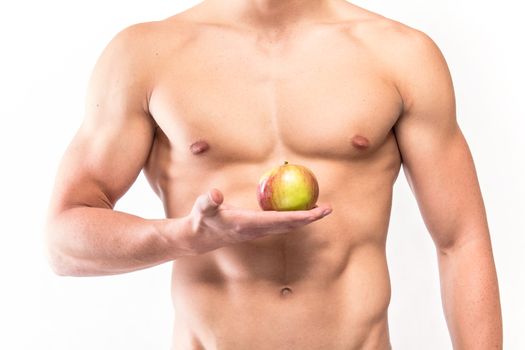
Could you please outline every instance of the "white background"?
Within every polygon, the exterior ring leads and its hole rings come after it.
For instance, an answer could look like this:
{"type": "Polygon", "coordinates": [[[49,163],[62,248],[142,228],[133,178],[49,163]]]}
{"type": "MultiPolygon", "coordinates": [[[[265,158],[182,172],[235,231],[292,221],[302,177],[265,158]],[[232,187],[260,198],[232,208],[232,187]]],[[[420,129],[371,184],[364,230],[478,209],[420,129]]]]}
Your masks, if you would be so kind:
{"type": "MultiPolygon", "coordinates": [[[[0,119],[1,200],[0,241],[0,349],[168,349],[170,344],[172,312],[169,294],[170,264],[120,276],[85,278],[54,277],[45,261],[42,244],[42,223],[58,161],[82,119],[86,84],[94,64],[105,45],[119,31],[132,23],[161,19],[194,5],[196,1],[69,1],[3,0],[0,6],[0,119]]],[[[454,80],[458,104],[458,120],[473,152],[487,208],[498,272],[503,306],[506,350],[525,349],[523,318],[525,314],[524,238],[525,118],[524,96],[525,62],[523,11],[518,1],[376,0],[355,3],[424,31],[436,41],[447,58],[454,80]]],[[[432,242],[423,224],[414,199],[401,172],[396,186],[388,246],[388,255],[393,291],[389,315],[391,338],[394,349],[451,349],[441,305],[436,257],[432,242]]],[[[118,209],[151,218],[164,216],[162,207],[142,176],[118,205],[118,209]]]]}

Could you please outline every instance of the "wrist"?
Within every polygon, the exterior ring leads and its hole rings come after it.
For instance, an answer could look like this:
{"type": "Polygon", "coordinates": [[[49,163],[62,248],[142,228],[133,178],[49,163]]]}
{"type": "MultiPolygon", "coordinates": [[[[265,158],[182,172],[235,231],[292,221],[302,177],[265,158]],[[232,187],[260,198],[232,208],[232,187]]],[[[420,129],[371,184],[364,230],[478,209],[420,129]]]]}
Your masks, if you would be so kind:
{"type": "Polygon", "coordinates": [[[157,220],[152,220],[157,234],[164,243],[166,247],[171,260],[184,256],[191,256],[196,255],[196,251],[194,248],[194,241],[192,233],[191,222],[189,215],[177,218],[169,218],[157,220]]]}

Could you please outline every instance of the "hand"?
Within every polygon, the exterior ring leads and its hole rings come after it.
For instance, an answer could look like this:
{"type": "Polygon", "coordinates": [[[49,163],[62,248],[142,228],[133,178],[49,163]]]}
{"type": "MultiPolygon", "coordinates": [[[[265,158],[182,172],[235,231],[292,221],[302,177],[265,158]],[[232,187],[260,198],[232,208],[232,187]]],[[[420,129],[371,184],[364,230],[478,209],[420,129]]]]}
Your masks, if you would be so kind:
{"type": "Polygon", "coordinates": [[[223,203],[224,198],[221,192],[215,188],[204,194],[199,196],[196,200],[189,215],[192,232],[193,249],[200,254],[228,245],[254,239],[265,236],[285,233],[320,219],[329,214],[332,210],[328,205],[317,206],[311,210],[291,211],[261,211],[237,208],[223,203]]]}

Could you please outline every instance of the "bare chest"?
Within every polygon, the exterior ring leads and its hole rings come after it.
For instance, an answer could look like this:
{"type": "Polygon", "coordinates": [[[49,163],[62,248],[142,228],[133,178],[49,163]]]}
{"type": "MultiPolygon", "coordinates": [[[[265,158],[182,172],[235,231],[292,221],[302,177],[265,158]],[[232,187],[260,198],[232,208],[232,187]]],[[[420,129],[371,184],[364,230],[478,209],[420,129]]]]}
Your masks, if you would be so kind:
{"type": "Polygon", "coordinates": [[[189,162],[204,158],[208,164],[230,162],[257,162],[290,154],[308,158],[349,159],[364,157],[379,149],[385,143],[400,112],[401,104],[399,96],[378,62],[365,48],[337,31],[319,30],[306,34],[293,36],[277,43],[257,37],[247,37],[206,30],[184,47],[165,55],[156,73],[157,79],[150,100],[150,110],[165,138],[165,145],[170,148],[170,154],[177,162],[189,162]]]}

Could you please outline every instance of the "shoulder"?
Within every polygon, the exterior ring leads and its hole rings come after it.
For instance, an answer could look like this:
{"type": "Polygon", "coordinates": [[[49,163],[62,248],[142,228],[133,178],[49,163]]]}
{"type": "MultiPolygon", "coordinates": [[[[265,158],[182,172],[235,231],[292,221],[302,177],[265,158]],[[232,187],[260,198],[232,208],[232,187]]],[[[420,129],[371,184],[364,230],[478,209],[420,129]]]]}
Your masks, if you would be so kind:
{"type": "Polygon", "coordinates": [[[446,61],[442,52],[434,40],[428,35],[422,31],[391,19],[383,18],[370,25],[366,30],[367,34],[370,39],[371,48],[379,58],[382,64],[400,84],[405,79],[415,79],[420,74],[439,73],[448,74],[448,69],[446,61]]]}
{"type": "Polygon", "coordinates": [[[171,22],[168,26],[166,21],[149,22],[136,23],[122,29],[112,37],[103,49],[93,67],[88,86],[88,99],[98,100],[107,95],[112,95],[115,101],[119,97],[123,101],[137,101],[147,105],[148,95],[152,88],[155,81],[156,75],[162,62],[160,58],[167,48],[165,44],[169,35],[173,39],[169,41],[173,46],[182,35],[177,35],[177,30],[171,22]]]}
{"type": "Polygon", "coordinates": [[[375,36],[378,49],[391,63],[395,64],[398,69],[414,69],[414,67],[432,65],[436,64],[441,65],[444,63],[444,57],[440,49],[434,40],[427,34],[420,30],[390,19],[386,19],[371,30],[375,36]]]}
{"type": "Polygon", "coordinates": [[[133,24],[122,29],[113,36],[106,46],[105,51],[110,53],[122,55],[122,59],[138,59],[146,57],[157,49],[165,45],[169,37],[174,44],[182,40],[183,37],[189,33],[189,26],[181,22],[167,19],[168,20],[137,23],[133,24]]]}
{"type": "Polygon", "coordinates": [[[114,35],[108,43],[104,51],[105,53],[118,54],[122,54],[125,58],[135,57],[150,46],[149,41],[154,35],[157,25],[153,22],[149,22],[145,23],[136,23],[122,29],[114,35]]]}
{"type": "Polygon", "coordinates": [[[404,103],[408,103],[417,91],[423,89],[427,90],[433,86],[446,91],[453,89],[448,66],[443,54],[437,44],[429,35],[418,29],[369,11],[359,9],[357,20],[347,22],[347,31],[366,51],[371,62],[377,64],[385,78],[389,79],[396,87],[400,93],[404,103]]]}
{"type": "Polygon", "coordinates": [[[158,66],[163,62],[162,58],[183,45],[191,36],[191,32],[194,31],[189,24],[176,20],[170,18],[165,20],[148,22],[136,23],[126,27],[117,32],[107,43],[100,55],[94,67],[95,71],[106,78],[117,77],[128,80],[133,79],[148,80],[152,79],[153,74],[158,66]]]}
{"type": "Polygon", "coordinates": [[[431,37],[422,31],[400,22],[370,11],[352,5],[353,9],[344,27],[349,34],[354,38],[358,40],[367,48],[384,56],[391,60],[400,57],[406,58],[412,56],[442,56],[438,47],[431,37]]]}
{"type": "Polygon", "coordinates": [[[376,38],[376,51],[381,60],[382,65],[388,73],[391,81],[396,87],[403,101],[405,110],[411,109],[415,102],[430,105],[432,101],[439,102],[443,105],[452,105],[454,100],[454,94],[452,80],[447,62],[442,52],[434,40],[428,35],[422,31],[392,20],[386,20],[371,30],[376,38]]]}
{"type": "Polygon", "coordinates": [[[176,15],[162,20],[137,23],[128,26],[122,29],[113,36],[106,46],[104,51],[111,54],[120,55],[123,60],[136,60],[140,61],[145,59],[152,58],[159,55],[162,50],[168,50],[182,46],[186,42],[195,35],[198,30],[197,26],[190,21],[180,19],[176,15]]]}
{"type": "Polygon", "coordinates": [[[114,34],[102,51],[96,63],[95,70],[110,73],[108,72],[116,73],[120,71],[126,74],[131,70],[134,70],[144,64],[148,56],[148,52],[151,51],[151,45],[149,41],[153,34],[153,29],[154,25],[151,23],[138,23],[127,27],[114,34]]]}

